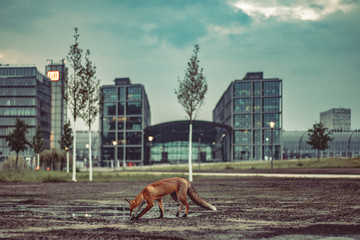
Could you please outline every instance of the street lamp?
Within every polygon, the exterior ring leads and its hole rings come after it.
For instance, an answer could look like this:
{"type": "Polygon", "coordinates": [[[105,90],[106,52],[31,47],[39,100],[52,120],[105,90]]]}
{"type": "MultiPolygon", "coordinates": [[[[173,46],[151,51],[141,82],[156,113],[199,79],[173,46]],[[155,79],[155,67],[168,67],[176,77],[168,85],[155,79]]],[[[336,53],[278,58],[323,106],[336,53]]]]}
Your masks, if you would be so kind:
{"type": "Polygon", "coordinates": [[[111,168],[114,168],[114,162],[117,158],[117,148],[116,150],[117,141],[115,140],[112,142],[114,146],[114,161],[111,162],[111,168]]]}
{"type": "Polygon", "coordinates": [[[271,172],[273,172],[273,130],[275,126],[275,122],[269,122],[269,125],[271,129],[271,153],[270,151],[271,155],[271,172]]]}
{"type": "Polygon", "coordinates": [[[153,136],[148,136],[148,139],[150,143],[149,152],[149,158],[150,170],[152,168],[151,155],[152,142],[154,138],[153,136]]]}

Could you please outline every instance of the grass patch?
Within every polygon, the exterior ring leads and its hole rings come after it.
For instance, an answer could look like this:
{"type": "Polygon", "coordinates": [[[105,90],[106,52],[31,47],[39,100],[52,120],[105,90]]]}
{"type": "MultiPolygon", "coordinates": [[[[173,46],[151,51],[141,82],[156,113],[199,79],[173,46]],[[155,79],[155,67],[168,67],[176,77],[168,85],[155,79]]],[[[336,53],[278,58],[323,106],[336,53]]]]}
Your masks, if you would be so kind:
{"type": "MultiPolygon", "coordinates": [[[[187,178],[188,166],[186,165],[182,165],[152,166],[151,170],[147,167],[138,167],[126,168],[126,170],[103,172],[93,172],[93,182],[131,181],[151,181],[178,176],[179,177],[187,178]],[[148,174],[152,172],[159,172],[159,174],[148,174]]],[[[2,170],[0,173],[0,182],[68,182],[72,181],[72,173],[67,174],[66,172],[52,171],[16,170],[2,170]]],[[[316,159],[286,160],[275,160],[273,164],[275,169],[324,168],[360,168],[360,158],[352,159],[328,158],[330,159],[320,159],[320,162],[316,159]]],[[[228,171],[240,169],[247,170],[253,170],[270,169],[270,161],[248,161],[246,162],[216,163],[204,164],[200,166],[201,171],[205,171],[228,170],[228,171]]],[[[89,172],[77,172],[77,182],[85,182],[89,181],[89,172]]],[[[197,163],[194,163],[193,168],[194,171],[198,171],[199,167],[197,163]]]]}

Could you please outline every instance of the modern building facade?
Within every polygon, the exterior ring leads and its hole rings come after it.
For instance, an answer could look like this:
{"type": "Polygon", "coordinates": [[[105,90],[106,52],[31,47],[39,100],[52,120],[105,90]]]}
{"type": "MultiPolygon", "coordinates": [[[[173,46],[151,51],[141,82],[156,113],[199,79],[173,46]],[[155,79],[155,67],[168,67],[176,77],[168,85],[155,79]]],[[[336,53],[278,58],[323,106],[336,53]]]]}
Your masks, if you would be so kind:
{"type": "Polygon", "coordinates": [[[52,105],[51,112],[51,126],[50,143],[50,147],[53,148],[61,149],[61,144],[60,144],[63,132],[63,127],[67,120],[67,109],[66,102],[63,97],[63,92],[64,92],[67,75],[67,69],[65,66],[64,60],[61,61],[61,63],[55,63],[51,60],[45,68],[45,72],[51,81],[51,107],[52,105]]]}
{"type": "MultiPolygon", "coordinates": [[[[189,121],[177,121],[173,122],[168,122],[148,127],[145,130],[145,136],[144,134],[147,152],[146,150],[145,164],[171,163],[174,164],[187,163],[189,154],[189,121]]],[[[213,122],[201,121],[193,121],[192,154],[192,159],[193,163],[218,162],[230,161],[231,145],[231,127],[223,124],[213,122]]]]}
{"type": "Polygon", "coordinates": [[[213,121],[233,127],[232,138],[231,161],[254,160],[262,160],[277,159],[281,159],[281,151],[282,113],[282,80],[278,78],[263,79],[263,72],[255,72],[253,73],[247,73],[243,79],[233,81],[220,99],[213,111],[213,121]],[[275,126],[271,128],[269,122],[274,122],[275,126]]]}
{"type": "MultiPolygon", "coordinates": [[[[27,137],[30,142],[36,133],[37,126],[41,129],[46,148],[50,148],[50,136],[51,122],[48,120],[51,119],[51,80],[39,72],[36,67],[30,66],[22,66],[0,65],[0,159],[4,159],[12,154],[5,139],[14,129],[16,117],[26,122],[30,127],[27,137]]],[[[28,150],[22,153],[26,157],[31,157],[33,153],[32,149],[28,148],[28,150]]]]}
{"type": "MultiPolygon", "coordinates": [[[[80,168],[89,168],[89,132],[87,131],[77,131],[76,134],[76,142],[77,150],[76,148],[77,167],[80,168]]],[[[99,132],[93,132],[91,133],[92,145],[92,159],[93,167],[99,167],[100,165],[100,137],[99,132]]]]}
{"type": "Polygon", "coordinates": [[[329,130],[344,130],[348,131],[351,130],[351,109],[343,108],[333,108],[329,110],[324,112],[320,112],[320,122],[329,130]]]}
{"type": "MultiPolygon", "coordinates": [[[[320,151],[320,157],[323,158],[342,157],[346,157],[353,158],[360,157],[360,130],[355,130],[353,131],[347,131],[337,132],[333,131],[331,136],[333,139],[329,144],[329,148],[323,151],[320,151]]],[[[317,150],[312,148],[307,142],[309,140],[308,131],[283,131],[283,159],[289,159],[312,158],[317,157],[317,150]]]]}
{"type": "Polygon", "coordinates": [[[124,161],[128,165],[144,165],[144,129],[150,125],[151,113],[148,98],[143,85],[139,84],[131,84],[130,78],[115,78],[115,85],[108,85],[102,86],[102,92],[104,95],[104,100],[100,117],[101,152],[101,166],[116,167],[123,165],[124,161]]]}

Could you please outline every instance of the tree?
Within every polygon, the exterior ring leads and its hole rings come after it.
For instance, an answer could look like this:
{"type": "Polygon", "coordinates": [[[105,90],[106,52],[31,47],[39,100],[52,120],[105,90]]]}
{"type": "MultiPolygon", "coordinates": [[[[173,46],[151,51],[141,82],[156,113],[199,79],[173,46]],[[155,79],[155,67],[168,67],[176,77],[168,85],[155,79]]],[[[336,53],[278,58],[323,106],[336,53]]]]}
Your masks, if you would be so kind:
{"type": "Polygon", "coordinates": [[[72,181],[76,181],[76,121],[80,114],[81,110],[85,107],[86,101],[83,87],[80,74],[80,70],[82,69],[81,61],[82,55],[82,51],[79,47],[78,39],[79,37],[78,28],[74,27],[75,32],[74,37],[75,41],[73,45],[70,46],[70,50],[67,56],[68,63],[69,63],[73,70],[73,76],[66,80],[66,87],[64,93],[64,97],[67,102],[67,104],[73,117],[73,122],[74,126],[73,133],[73,172],[72,181]]]}
{"type": "Polygon", "coordinates": [[[31,146],[31,144],[27,141],[26,136],[27,135],[29,126],[23,121],[18,118],[17,117],[15,124],[15,128],[12,133],[11,133],[6,137],[6,141],[7,141],[11,151],[15,151],[16,153],[16,157],[15,166],[16,170],[18,166],[18,158],[19,152],[27,150],[27,146],[31,146]]]}
{"type": "Polygon", "coordinates": [[[37,154],[37,168],[41,167],[40,166],[40,158],[39,154],[44,150],[45,146],[44,147],[44,142],[41,129],[38,126],[36,133],[36,134],[33,138],[31,145],[31,146],[33,149],[35,154],[37,154]]]}
{"type": "Polygon", "coordinates": [[[318,123],[313,125],[313,129],[309,129],[308,132],[309,139],[306,143],[312,146],[312,149],[317,149],[318,151],[317,150],[318,162],[320,159],[320,150],[324,150],[330,147],[328,146],[330,145],[327,144],[333,140],[331,137],[332,132],[328,132],[328,129],[324,127],[322,123],[318,123]]]}
{"type": "Polygon", "coordinates": [[[99,113],[100,108],[100,104],[102,101],[102,95],[100,91],[100,80],[96,78],[95,73],[96,75],[96,67],[89,58],[90,52],[88,49],[85,56],[85,66],[80,71],[80,76],[81,76],[84,89],[83,94],[87,94],[83,98],[87,100],[86,105],[80,113],[81,118],[82,118],[88,127],[89,131],[89,181],[93,181],[92,170],[92,152],[91,131],[91,127],[99,113]]]}
{"type": "Polygon", "coordinates": [[[60,143],[61,147],[61,148],[65,150],[66,151],[66,155],[67,163],[66,165],[67,173],[69,173],[69,151],[71,150],[72,142],[73,144],[73,139],[71,125],[71,124],[69,120],[64,124],[63,133],[60,143]]]}
{"type": "Polygon", "coordinates": [[[198,58],[199,46],[197,43],[194,47],[193,54],[188,63],[187,64],[188,66],[183,80],[181,82],[178,77],[179,88],[174,90],[177,97],[178,101],[185,111],[189,122],[189,180],[191,183],[193,179],[192,174],[192,123],[195,119],[204,102],[206,92],[208,87],[207,85],[206,78],[203,73],[203,68],[199,69],[199,62],[198,58]]]}

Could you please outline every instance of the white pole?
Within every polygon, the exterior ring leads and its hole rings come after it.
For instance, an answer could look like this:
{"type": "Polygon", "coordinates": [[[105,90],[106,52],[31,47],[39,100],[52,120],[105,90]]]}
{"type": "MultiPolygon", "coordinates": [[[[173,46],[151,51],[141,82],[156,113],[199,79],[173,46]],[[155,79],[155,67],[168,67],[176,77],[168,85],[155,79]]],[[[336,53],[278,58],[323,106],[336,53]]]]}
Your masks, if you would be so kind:
{"type": "Polygon", "coordinates": [[[77,181],[76,178],[76,122],[74,118],[74,123],[73,134],[74,138],[73,136],[73,172],[72,181],[76,182],[77,181]]]}
{"type": "Polygon", "coordinates": [[[192,124],[190,121],[189,128],[189,182],[192,182],[193,181],[192,170],[192,124]]]}
{"type": "Polygon", "coordinates": [[[40,170],[40,157],[38,153],[37,156],[37,169],[40,170]]]}
{"type": "Polygon", "coordinates": [[[66,152],[67,158],[67,173],[69,173],[69,148],[66,152]]]}
{"type": "Polygon", "coordinates": [[[89,181],[93,181],[92,166],[92,148],[91,133],[91,129],[89,126],[89,181]]]}

